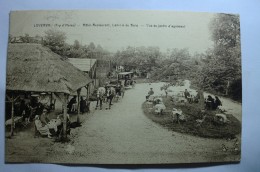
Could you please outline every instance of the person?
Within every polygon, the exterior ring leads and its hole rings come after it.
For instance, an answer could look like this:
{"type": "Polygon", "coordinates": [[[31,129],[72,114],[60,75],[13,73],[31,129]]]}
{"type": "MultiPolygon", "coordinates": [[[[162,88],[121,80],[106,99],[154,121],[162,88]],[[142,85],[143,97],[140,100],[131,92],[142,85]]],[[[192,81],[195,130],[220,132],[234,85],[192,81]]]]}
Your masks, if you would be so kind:
{"type": "Polygon", "coordinates": [[[72,108],[73,104],[77,103],[76,96],[73,96],[73,97],[69,102],[67,106],[68,110],[68,113],[71,113],[72,112],[72,108]]]}
{"type": "Polygon", "coordinates": [[[117,83],[115,89],[116,95],[121,96],[121,86],[118,84],[117,83]]]}
{"type": "Polygon", "coordinates": [[[43,109],[43,111],[41,115],[40,116],[40,121],[43,123],[41,124],[47,125],[47,124],[50,120],[47,114],[47,109],[43,109]]]}
{"type": "Polygon", "coordinates": [[[35,118],[35,127],[36,131],[38,131],[41,135],[46,136],[47,134],[48,138],[52,138],[51,135],[51,134],[47,125],[43,124],[39,118],[39,115],[36,115],[35,118]]]}
{"type": "Polygon", "coordinates": [[[112,86],[108,88],[107,93],[107,100],[109,100],[109,109],[111,109],[112,101],[115,94],[115,90],[112,86]]]}
{"type": "Polygon", "coordinates": [[[154,94],[153,88],[150,88],[150,89],[147,96],[146,95],[146,100],[148,100],[150,96],[154,94]]]}
{"type": "Polygon", "coordinates": [[[85,99],[86,105],[86,112],[89,113],[90,111],[90,103],[91,103],[88,98],[85,99]]]}
{"type": "Polygon", "coordinates": [[[80,111],[82,114],[86,112],[87,110],[86,111],[87,107],[86,100],[85,101],[81,95],[80,106],[80,111]]]}
{"type": "Polygon", "coordinates": [[[122,83],[120,86],[121,90],[120,90],[122,98],[124,97],[125,89],[124,85],[122,83]]]}
{"type": "Polygon", "coordinates": [[[188,90],[186,89],[185,88],[184,95],[186,99],[191,96],[190,95],[190,94],[188,90]]]}
{"type": "Polygon", "coordinates": [[[133,79],[133,85],[132,85],[134,89],[136,83],[135,79],[134,81],[133,79]]]}
{"type": "Polygon", "coordinates": [[[30,103],[26,103],[24,111],[24,115],[23,115],[25,123],[29,123],[30,121],[31,112],[31,108],[30,103]]]}
{"type": "Polygon", "coordinates": [[[106,92],[106,88],[104,87],[99,87],[97,91],[97,96],[96,94],[97,98],[97,102],[95,110],[96,108],[97,110],[98,106],[100,106],[100,111],[102,108],[102,102],[104,98],[104,96],[106,92]]]}
{"type": "Polygon", "coordinates": [[[168,96],[168,92],[167,88],[165,88],[165,93],[167,99],[168,96]]]}
{"type": "Polygon", "coordinates": [[[213,100],[212,96],[208,95],[208,98],[206,100],[206,107],[207,109],[211,109],[212,110],[214,106],[214,98],[213,100]]]}
{"type": "Polygon", "coordinates": [[[197,90],[196,92],[196,96],[194,98],[194,102],[197,103],[199,102],[200,96],[199,92],[197,90]]]}
{"type": "Polygon", "coordinates": [[[20,107],[19,116],[23,116],[25,109],[26,106],[25,101],[23,98],[20,103],[20,107]]]}
{"type": "Polygon", "coordinates": [[[215,96],[214,109],[216,109],[220,106],[222,106],[222,102],[220,100],[217,96],[215,96]]]}
{"type": "Polygon", "coordinates": [[[44,107],[41,102],[38,102],[36,107],[33,109],[35,110],[34,113],[35,113],[33,117],[35,117],[35,115],[41,115],[43,111],[44,107]]]}

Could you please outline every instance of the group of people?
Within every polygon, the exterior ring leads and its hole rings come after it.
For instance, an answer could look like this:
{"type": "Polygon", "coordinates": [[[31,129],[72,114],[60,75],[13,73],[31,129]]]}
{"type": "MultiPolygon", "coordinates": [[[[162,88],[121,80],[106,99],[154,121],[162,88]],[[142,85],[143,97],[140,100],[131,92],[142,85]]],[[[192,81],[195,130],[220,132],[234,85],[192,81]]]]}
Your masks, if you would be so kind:
{"type": "Polygon", "coordinates": [[[124,87],[122,84],[116,84],[116,86],[114,87],[110,85],[109,86],[107,82],[104,86],[105,87],[99,87],[97,90],[97,97],[96,110],[99,106],[101,110],[104,101],[109,104],[107,109],[111,109],[112,104],[112,100],[114,99],[115,96],[118,100],[119,96],[123,97],[125,92],[124,87]]]}
{"type": "Polygon", "coordinates": [[[196,91],[196,95],[189,94],[191,93],[186,89],[185,88],[184,95],[185,99],[186,98],[189,103],[198,103],[199,102],[201,97],[201,93],[198,91],[196,91]]]}
{"type": "MultiPolygon", "coordinates": [[[[62,125],[63,123],[63,115],[57,116],[57,118],[55,119],[50,119],[49,115],[48,114],[47,109],[43,109],[43,111],[41,115],[36,115],[35,118],[35,136],[38,133],[43,136],[48,136],[46,137],[51,138],[54,136],[58,137],[61,133],[63,129],[62,125]]],[[[68,114],[67,117],[67,131],[70,131],[70,119],[68,114]]]]}
{"type": "MultiPolygon", "coordinates": [[[[88,98],[86,98],[84,99],[82,95],[80,98],[80,113],[81,113],[89,112],[90,100],[89,102],[88,98]]],[[[71,98],[67,106],[68,109],[68,113],[76,112],[77,110],[77,96],[73,96],[73,98],[71,98]]]]}
{"type": "Polygon", "coordinates": [[[211,95],[208,95],[207,99],[205,99],[205,103],[206,109],[212,110],[216,110],[219,106],[222,106],[222,103],[218,97],[219,96],[215,96],[215,100],[211,95]]]}
{"type": "MultiPolygon", "coordinates": [[[[215,100],[211,95],[208,95],[208,96],[204,101],[206,109],[211,110],[215,110],[220,106],[222,106],[222,102],[220,100],[218,96],[215,96],[215,100]]],[[[198,103],[201,97],[201,94],[204,94],[197,91],[197,94],[194,96],[191,95],[187,89],[185,89],[184,93],[184,97],[186,98],[189,103],[196,102],[194,103],[198,103]]]]}
{"type": "Polygon", "coordinates": [[[15,114],[19,116],[22,116],[25,126],[26,125],[35,118],[36,115],[41,115],[43,111],[43,109],[47,109],[45,110],[50,111],[50,106],[40,101],[39,95],[35,97],[27,97],[23,98],[19,101],[17,101],[17,105],[15,107],[15,114]]]}

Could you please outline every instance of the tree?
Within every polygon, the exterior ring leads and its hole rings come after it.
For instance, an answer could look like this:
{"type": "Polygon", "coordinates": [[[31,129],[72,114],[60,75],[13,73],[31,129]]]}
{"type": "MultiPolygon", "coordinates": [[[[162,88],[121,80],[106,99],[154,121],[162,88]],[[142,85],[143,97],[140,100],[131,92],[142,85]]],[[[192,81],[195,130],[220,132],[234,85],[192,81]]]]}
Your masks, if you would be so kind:
{"type": "Polygon", "coordinates": [[[241,78],[241,59],[240,36],[240,31],[239,16],[235,15],[225,14],[217,14],[211,22],[210,24],[211,38],[214,43],[214,47],[210,50],[206,52],[206,58],[203,59],[203,63],[202,72],[200,77],[203,84],[204,89],[217,92],[223,94],[228,94],[229,87],[230,83],[235,82],[241,78]]]}
{"type": "Polygon", "coordinates": [[[30,38],[29,34],[25,34],[25,35],[20,37],[22,42],[25,43],[30,43],[30,38]]]}
{"type": "Polygon", "coordinates": [[[78,40],[75,40],[74,43],[73,48],[77,50],[81,47],[81,46],[78,40]]]}
{"type": "Polygon", "coordinates": [[[64,54],[64,49],[66,38],[66,34],[64,32],[56,30],[54,30],[50,29],[52,30],[47,30],[45,33],[43,44],[43,45],[48,47],[54,52],[58,54],[63,56],[64,54]]]}

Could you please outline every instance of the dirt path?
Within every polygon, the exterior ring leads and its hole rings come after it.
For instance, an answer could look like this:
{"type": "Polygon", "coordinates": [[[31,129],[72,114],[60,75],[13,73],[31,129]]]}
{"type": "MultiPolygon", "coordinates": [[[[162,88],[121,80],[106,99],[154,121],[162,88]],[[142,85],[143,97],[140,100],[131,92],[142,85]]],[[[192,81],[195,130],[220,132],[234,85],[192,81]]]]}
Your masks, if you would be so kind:
{"type": "Polygon", "coordinates": [[[231,161],[238,160],[240,156],[232,153],[233,140],[230,141],[218,139],[208,139],[191,136],[169,131],[153,122],[144,115],[141,108],[141,104],[145,101],[145,96],[150,87],[154,88],[155,92],[161,94],[159,90],[162,83],[152,84],[137,84],[135,88],[127,91],[124,98],[113,105],[111,110],[98,110],[85,121],[79,130],[78,135],[74,138],[73,142],[61,147],[58,144],[54,145],[53,150],[48,156],[48,162],[88,163],[112,164],[129,163],[127,164],[140,163],[144,164],[149,163],[174,163],[216,161],[231,161]],[[223,143],[228,149],[228,151],[223,151],[222,147],[223,143]],[[64,149],[66,149],[68,153],[64,154],[64,149]]]}

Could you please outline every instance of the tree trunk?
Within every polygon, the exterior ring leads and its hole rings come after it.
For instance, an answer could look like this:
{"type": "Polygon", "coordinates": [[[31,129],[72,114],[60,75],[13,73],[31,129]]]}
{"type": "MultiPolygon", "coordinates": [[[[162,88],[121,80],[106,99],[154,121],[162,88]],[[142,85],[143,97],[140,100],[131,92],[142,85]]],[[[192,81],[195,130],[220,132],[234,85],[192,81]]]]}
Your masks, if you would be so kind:
{"type": "Polygon", "coordinates": [[[226,95],[228,95],[228,92],[230,84],[229,80],[228,79],[226,90],[226,95]]]}
{"type": "Polygon", "coordinates": [[[200,109],[204,109],[205,108],[204,95],[202,90],[199,90],[198,93],[200,98],[199,99],[199,105],[200,109]]]}

